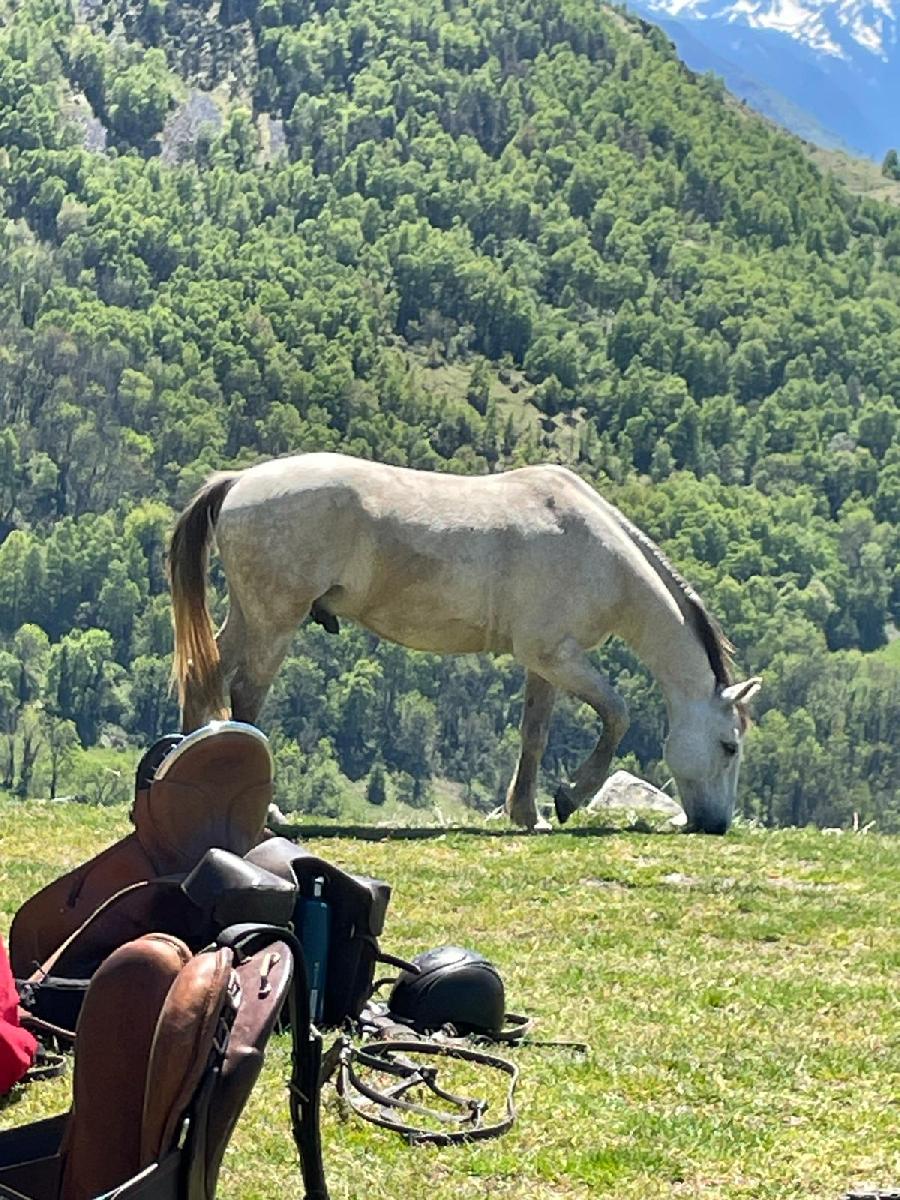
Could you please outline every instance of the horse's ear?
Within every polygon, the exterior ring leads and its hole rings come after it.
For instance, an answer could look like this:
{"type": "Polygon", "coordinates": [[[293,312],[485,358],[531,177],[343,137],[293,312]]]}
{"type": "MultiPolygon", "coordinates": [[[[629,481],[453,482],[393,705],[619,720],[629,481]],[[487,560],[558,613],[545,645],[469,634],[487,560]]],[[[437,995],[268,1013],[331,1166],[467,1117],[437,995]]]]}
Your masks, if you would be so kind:
{"type": "Polygon", "coordinates": [[[762,685],[762,678],[754,677],[745,681],[727,686],[720,693],[721,698],[728,704],[748,704],[759,691],[762,685]]]}

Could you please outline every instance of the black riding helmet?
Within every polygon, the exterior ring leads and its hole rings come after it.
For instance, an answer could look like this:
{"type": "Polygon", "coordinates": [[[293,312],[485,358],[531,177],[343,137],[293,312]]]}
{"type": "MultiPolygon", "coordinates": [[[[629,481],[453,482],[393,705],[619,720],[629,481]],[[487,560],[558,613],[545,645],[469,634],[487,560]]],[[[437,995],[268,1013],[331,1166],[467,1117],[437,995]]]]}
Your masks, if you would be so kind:
{"type": "Polygon", "coordinates": [[[505,1018],[505,994],[503,982],[495,966],[478,952],[455,946],[443,946],[420,954],[411,961],[419,973],[404,971],[398,978],[389,996],[390,1017],[421,1032],[433,1032],[450,1023],[460,1034],[477,1034],[497,1037],[502,1031],[505,1018]]]}
{"type": "Polygon", "coordinates": [[[165,735],[159,739],[144,753],[137,766],[135,776],[135,792],[149,788],[155,777],[157,771],[164,760],[184,739],[184,735],[178,733],[165,735]]]}

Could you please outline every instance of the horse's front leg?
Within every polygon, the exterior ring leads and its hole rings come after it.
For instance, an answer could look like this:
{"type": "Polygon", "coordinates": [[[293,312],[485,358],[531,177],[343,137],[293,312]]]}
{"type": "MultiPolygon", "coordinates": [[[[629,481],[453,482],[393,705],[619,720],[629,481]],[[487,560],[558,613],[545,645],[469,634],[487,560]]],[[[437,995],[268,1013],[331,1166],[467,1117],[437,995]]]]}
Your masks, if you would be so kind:
{"type": "Polygon", "coordinates": [[[570,783],[560,783],[554,794],[554,806],[559,823],[564,824],[573,813],[596,794],[608,777],[613,758],[627,727],[627,720],[619,733],[614,722],[608,722],[604,717],[604,730],[592,753],[575,772],[570,783]]]}
{"type": "Polygon", "coordinates": [[[578,768],[569,784],[560,783],[554,796],[555,811],[560,823],[564,823],[572,813],[595,794],[608,776],[613,757],[629,725],[628,707],[609,682],[591,663],[584,651],[572,640],[568,639],[550,653],[545,652],[539,656],[535,664],[541,672],[554,686],[575,696],[592,707],[601,719],[603,730],[593,752],[578,768]]]}
{"type": "Polygon", "coordinates": [[[507,794],[506,811],[513,822],[529,829],[546,829],[550,826],[539,817],[536,804],[536,793],[539,768],[546,745],[556,689],[533,671],[527,671],[521,726],[521,750],[515,773],[507,794]]]}

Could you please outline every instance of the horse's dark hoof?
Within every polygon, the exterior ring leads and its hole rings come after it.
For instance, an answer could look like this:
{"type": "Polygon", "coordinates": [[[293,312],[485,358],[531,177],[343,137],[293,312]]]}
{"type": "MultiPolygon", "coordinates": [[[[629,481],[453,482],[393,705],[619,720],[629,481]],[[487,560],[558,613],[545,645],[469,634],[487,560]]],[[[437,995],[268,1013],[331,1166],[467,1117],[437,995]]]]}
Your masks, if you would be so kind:
{"type": "Polygon", "coordinates": [[[560,824],[565,824],[569,818],[576,810],[577,806],[572,800],[568,790],[562,783],[557,789],[554,796],[554,805],[557,818],[560,824]]]}

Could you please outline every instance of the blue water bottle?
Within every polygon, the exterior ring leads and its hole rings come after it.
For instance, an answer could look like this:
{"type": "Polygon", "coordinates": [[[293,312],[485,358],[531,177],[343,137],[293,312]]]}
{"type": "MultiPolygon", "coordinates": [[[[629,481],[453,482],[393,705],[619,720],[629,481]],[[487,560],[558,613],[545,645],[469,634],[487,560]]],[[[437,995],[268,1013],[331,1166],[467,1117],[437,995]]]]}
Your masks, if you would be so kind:
{"type": "Polygon", "coordinates": [[[330,914],[328,904],[323,898],[325,879],[317,876],[313,881],[313,896],[303,899],[300,938],[303,950],[309,988],[310,1016],[315,1023],[320,1023],[323,1015],[329,942],[330,914]]]}

